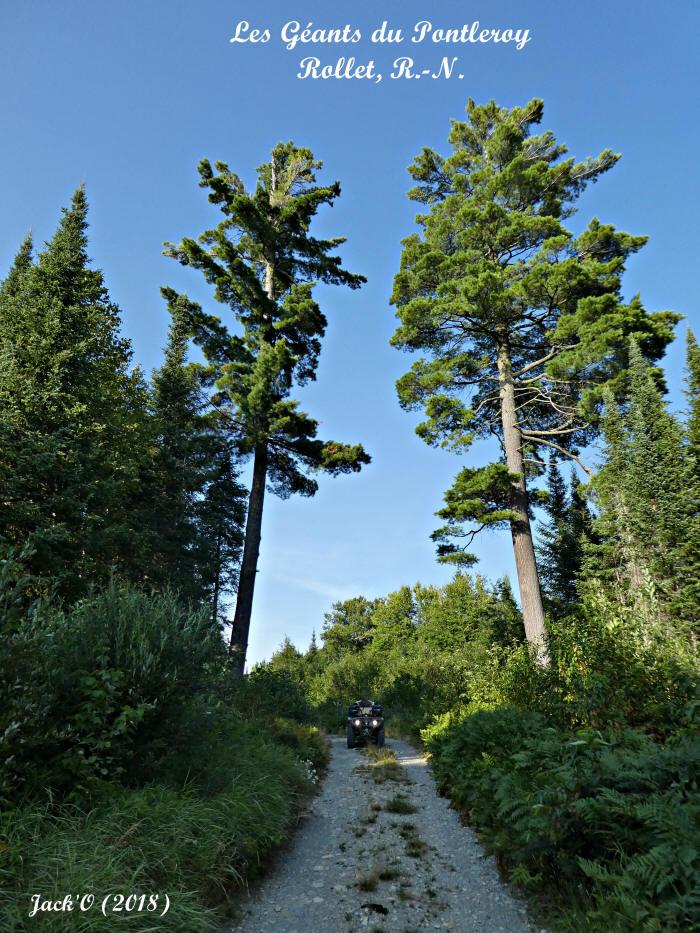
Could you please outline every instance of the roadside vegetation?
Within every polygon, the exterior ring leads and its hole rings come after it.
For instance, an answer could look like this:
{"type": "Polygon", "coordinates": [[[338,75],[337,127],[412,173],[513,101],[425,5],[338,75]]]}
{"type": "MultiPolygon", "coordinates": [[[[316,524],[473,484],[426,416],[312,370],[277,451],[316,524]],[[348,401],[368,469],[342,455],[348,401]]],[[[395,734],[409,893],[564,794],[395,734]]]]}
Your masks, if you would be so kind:
{"type": "MultiPolygon", "coordinates": [[[[3,767],[0,861],[0,916],[3,929],[22,929],[38,922],[28,920],[31,893],[59,902],[67,893],[138,894],[168,894],[171,906],[163,922],[170,931],[214,930],[235,904],[237,894],[291,831],[327,762],[327,742],[314,727],[290,718],[302,715],[298,696],[286,689],[269,690],[265,677],[244,686],[231,676],[229,659],[218,630],[207,613],[183,608],[173,596],[154,597],[116,585],[66,611],[39,603],[5,635],[5,663],[2,667],[0,727],[3,767]],[[259,703],[251,709],[246,696],[256,689],[259,703]]],[[[112,929],[115,917],[103,918],[98,907],[70,917],[77,930],[112,929]]],[[[39,915],[41,928],[65,931],[66,916],[60,912],[39,915]]],[[[136,913],[119,918],[126,929],[143,929],[144,916],[136,913]]],[[[12,585],[2,593],[5,612],[12,603],[12,585]]]]}
{"type": "MultiPolygon", "coordinates": [[[[390,729],[426,744],[438,781],[514,883],[526,890],[564,930],[663,931],[700,930],[700,665],[700,348],[687,332],[686,412],[669,408],[660,362],[680,316],[623,297],[624,266],[646,240],[593,219],[577,233],[565,225],[584,191],[618,162],[614,152],[576,162],[549,132],[540,133],[541,101],[511,110],[468,102],[466,121],[453,122],[447,157],[425,148],[411,166],[419,229],[405,240],[393,297],[400,323],[393,344],[419,357],[398,383],[400,404],[426,415],[417,432],[427,443],[463,454],[477,440],[496,437],[502,453],[492,464],[461,469],[446,494],[435,539],[439,560],[456,565],[456,577],[444,586],[407,585],[381,599],[358,596],[332,606],[320,634],[303,653],[287,640],[270,660],[243,678],[265,493],[314,495],[319,474],[354,473],[370,461],[363,447],[317,438],[318,425],[291,398],[295,388],[314,378],[327,321],[313,298],[314,280],[357,288],[363,279],[343,269],[334,251],[341,239],[317,240],[308,233],[317,209],[336,200],[340,188],[315,184],[319,164],[308,150],[278,144],[250,193],[224,163],[200,164],[201,182],[226,218],[201,238],[167,245],[168,256],[203,272],[228,316],[224,321],[170,288],[162,290],[172,319],[162,366],[149,379],[135,366],[101,274],[88,261],[86,195],[81,187],[43,250],[26,238],[0,288],[0,927],[26,929],[31,893],[56,901],[68,894],[169,894],[166,930],[212,930],[275,847],[289,834],[326,763],[326,741],[311,722],[331,731],[344,727],[348,702],[369,695],[385,705],[390,729]],[[472,539],[489,529],[509,531],[514,547],[519,602],[508,579],[493,582],[473,572],[472,539]],[[244,461],[254,464],[250,490],[240,479],[244,461]],[[188,361],[193,341],[204,362],[188,361]]],[[[410,793],[388,750],[364,762],[373,781],[386,786],[389,813],[411,815],[410,793]]],[[[112,928],[95,908],[73,917],[79,930],[112,928]]],[[[405,851],[418,860],[427,852],[404,821],[405,851]]],[[[66,929],[63,915],[49,912],[39,919],[47,930],[66,929]]],[[[122,915],[124,928],[144,929],[142,915],[122,915]]]]}

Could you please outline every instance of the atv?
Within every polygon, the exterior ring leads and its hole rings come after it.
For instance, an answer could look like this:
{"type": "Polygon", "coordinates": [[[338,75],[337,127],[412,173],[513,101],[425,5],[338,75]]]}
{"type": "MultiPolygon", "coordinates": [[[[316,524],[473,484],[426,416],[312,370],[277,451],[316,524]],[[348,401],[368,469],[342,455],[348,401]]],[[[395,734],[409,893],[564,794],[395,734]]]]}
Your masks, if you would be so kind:
{"type": "Polygon", "coordinates": [[[354,748],[360,746],[364,746],[371,741],[379,747],[385,746],[385,736],[383,712],[383,707],[375,702],[367,700],[357,700],[349,708],[347,724],[347,748],[354,748]]]}

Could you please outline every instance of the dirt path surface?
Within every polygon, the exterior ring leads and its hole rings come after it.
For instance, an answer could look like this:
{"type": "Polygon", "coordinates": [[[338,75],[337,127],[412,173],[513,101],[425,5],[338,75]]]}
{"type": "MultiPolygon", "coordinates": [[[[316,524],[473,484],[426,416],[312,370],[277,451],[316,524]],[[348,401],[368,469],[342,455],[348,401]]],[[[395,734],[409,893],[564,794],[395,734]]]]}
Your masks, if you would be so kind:
{"type": "Polygon", "coordinates": [[[517,933],[530,930],[525,909],[500,882],[493,860],[485,857],[472,832],[462,827],[455,812],[438,796],[427,761],[405,742],[389,740],[386,748],[396,755],[377,760],[359,750],[346,750],[345,741],[334,738],[331,764],[322,790],[288,850],[271,874],[243,905],[241,918],[233,930],[248,933],[350,933],[355,931],[413,933],[436,929],[481,933],[517,933]]]}

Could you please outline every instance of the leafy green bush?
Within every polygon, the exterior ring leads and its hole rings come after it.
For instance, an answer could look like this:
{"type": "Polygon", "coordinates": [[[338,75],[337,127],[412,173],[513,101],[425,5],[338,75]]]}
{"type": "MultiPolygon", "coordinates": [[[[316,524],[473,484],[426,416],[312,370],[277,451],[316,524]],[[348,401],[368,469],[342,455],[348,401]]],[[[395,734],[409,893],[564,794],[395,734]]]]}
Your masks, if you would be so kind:
{"type": "Polygon", "coordinates": [[[561,731],[548,725],[540,714],[495,708],[458,719],[447,717],[423,733],[438,781],[481,834],[488,847],[510,868],[512,879],[525,885],[557,892],[571,910],[571,899],[584,891],[590,899],[587,916],[604,930],[690,930],[700,925],[700,787],[700,739],[685,734],[662,745],[637,729],[561,731]]]}
{"type": "Polygon", "coordinates": [[[240,716],[244,718],[255,719],[261,717],[270,717],[281,716],[303,722],[308,722],[311,718],[311,710],[304,690],[287,672],[275,670],[266,665],[259,665],[247,677],[237,679],[232,686],[231,700],[240,716]]]}
{"type": "MultiPolygon", "coordinates": [[[[168,930],[194,931],[218,928],[222,904],[257,871],[266,855],[286,837],[328,756],[326,741],[312,726],[278,718],[281,710],[309,714],[302,694],[279,677],[231,678],[221,635],[206,613],[189,610],[170,595],[152,596],[116,585],[64,612],[48,603],[27,604],[11,573],[0,567],[0,617],[7,650],[0,665],[0,740],[2,791],[5,805],[0,830],[0,929],[24,929],[26,923],[57,931],[65,929],[65,914],[44,914],[28,921],[31,893],[58,900],[70,893],[170,894],[172,905],[165,921],[168,930]]],[[[88,931],[113,928],[115,918],[104,919],[98,906],[87,913],[71,913],[71,928],[88,931]]],[[[125,929],[144,929],[153,916],[120,915],[125,929]]]]}
{"type": "Polygon", "coordinates": [[[297,758],[309,763],[315,773],[326,769],[330,760],[330,750],[328,741],[316,727],[283,718],[277,718],[261,724],[276,742],[293,750],[297,758]]]}
{"type": "Polygon", "coordinates": [[[187,610],[170,594],[154,598],[133,589],[113,587],[64,613],[47,605],[38,606],[11,630],[6,640],[7,653],[0,669],[0,750],[4,764],[2,785],[5,797],[32,794],[45,787],[54,792],[88,792],[91,781],[121,776],[141,751],[167,745],[191,697],[211,689],[224,676],[225,654],[220,634],[206,614],[187,610]]]}

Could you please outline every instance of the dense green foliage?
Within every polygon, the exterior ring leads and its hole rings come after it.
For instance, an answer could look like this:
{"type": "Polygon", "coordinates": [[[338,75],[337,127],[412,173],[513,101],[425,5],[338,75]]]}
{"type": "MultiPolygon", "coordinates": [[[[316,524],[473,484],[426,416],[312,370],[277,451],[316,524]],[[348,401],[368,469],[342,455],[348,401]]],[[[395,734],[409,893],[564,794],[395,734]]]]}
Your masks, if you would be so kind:
{"type": "Polygon", "coordinates": [[[185,600],[209,601],[216,616],[235,583],[242,536],[243,509],[236,462],[223,429],[203,406],[197,368],[187,363],[187,336],[176,313],[163,366],[148,386],[139,370],[130,368],[131,348],[119,334],[120,311],[109,297],[100,271],[90,268],[87,251],[87,202],[83,188],[78,188],[52,239],[35,260],[30,239],[26,239],[0,291],[0,553],[21,561],[36,596],[54,593],[70,604],[96,586],[105,586],[112,574],[156,590],[174,586],[185,600]]]}
{"type": "MultiPolygon", "coordinates": [[[[259,698],[268,694],[267,707],[249,704],[251,686],[232,677],[220,630],[207,610],[186,610],[173,595],[152,596],[113,585],[100,595],[80,602],[69,611],[39,604],[23,617],[15,612],[12,630],[5,632],[6,655],[0,671],[0,804],[4,810],[0,830],[1,926],[12,930],[28,912],[30,892],[43,891],[46,897],[60,899],[66,892],[98,890],[109,893],[169,891],[173,906],[168,916],[168,929],[187,931],[213,929],[222,903],[256,871],[261,861],[287,835],[327,758],[326,742],[313,727],[279,717],[285,713],[301,716],[304,708],[278,702],[288,689],[282,677],[253,684],[259,698]]],[[[81,917],[84,930],[111,928],[97,910],[81,917]]],[[[2,608],[11,606],[17,588],[5,574],[2,608]]],[[[44,922],[47,929],[63,929],[60,914],[44,922]]],[[[129,928],[142,928],[143,919],[134,914],[129,928]]]]}
{"type": "MultiPolygon", "coordinates": [[[[200,164],[201,183],[225,217],[217,227],[166,251],[203,274],[230,315],[225,322],[172,289],[163,289],[172,321],[162,364],[149,380],[136,368],[101,273],[87,259],[87,200],[81,187],[39,254],[26,238],[0,290],[0,927],[23,930],[31,891],[57,898],[76,891],[170,893],[167,930],[214,930],[240,888],[288,833],[327,762],[327,743],[313,723],[342,729],[348,703],[363,694],[384,703],[391,730],[425,742],[439,782],[515,882],[534,894],[564,929],[661,933],[700,929],[700,660],[700,348],[688,332],[686,414],[670,410],[659,362],[679,316],[622,297],[624,263],[645,241],[593,220],[577,238],[564,225],[582,191],[618,161],[610,151],[577,164],[549,132],[533,135],[543,104],[511,109],[469,104],[467,121],[453,123],[450,157],[425,150],[412,165],[421,234],[407,238],[393,293],[401,324],[393,343],[424,355],[398,383],[402,406],[424,408],[428,419],[417,429],[427,442],[465,451],[475,439],[497,435],[504,455],[495,463],[462,469],[446,495],[435,537],[440,559],[466,566],[475,560],[465,549],[481,528],[511,527],[520,586],[522,612],[506,578],[494,584],[461,571],[446,586],[405,586],[383,598],[356,597],[334,605],[305,653],[287,639],[271,659],[242,678],[265,493],[314,495],[317,472],[353,472],[370,460],[361,447],[317,439],[317,425],[292,398],[294,387],[314,378],[327,320],[312,296],[315,282],[360,286],[334,253],[341,239],[319,240],[309,232],[318,208],[334,203],[340,187],[317,185],[314,155],[289,143],[276,146],[251,192],[225,164],[200,164]],[[565,482],[560,464],[585,449],[599,467],[565,482]],[[247,511],[238,466],[247,456],[254,460],[247,511]],[[223,642],[222,625],[234,593],[233,654],[223,642]],[[189,362],[190,341],[199,345],[204,362],[189,362]]],[[[96,911],[80,916],[76,929],[111,929],[111,921],[96,911]]],[[[42,918],[45,929],[65,929],[61,914],[42,918]]],[[[122,925],[143,930],[143,918],[134,913],[122,925]]]]}
{"type": "MultiPolygon", "coordinates": [[[[0,290],[0,636],[3,646],[0,677],[0,927],[24,930],[33,892],[55,901],[75,892],[170,894],[167,930],[214,930],[226,904],[289,832],[327,759],[326,740],[309,724],[305,700],[283,676],[259,676],[243,682],[236,678],[220,631],[227,598],[235,591],[243,536],[244,492],[238,481],[238,450],[230,429],[210,402],[204,367],[188,362],[187,301],[173,295],[170,301],[172,324],[163,364],[149,383],[130,364],[131,348],[119,334],[119,312],[87,257],[87,203],[79,188],[52,239],[36,259],[27,238],[0,290]]],[[[76,916],[75,929],[110,929],[114,922],[97,908],[76,916]]],[[[65,914],[40,915],[44,929],[65,929],[65,914]]],[[[144,917],[137,912],[123,920],[128,929],[143,929],[144,917]]]]}
{"type": "Polygon", "coordinates": [[[547,486],[543,492],[541,504],[548,518],[538,528],[539,545],[537,549],[540,575],[544,593],[551,613],[560,616],[572,610],[578,601],[577,581],[583,566],[586,546],[594,543],[595,539],[592,527],[593,518],[578,480],[572,469],[570,485],[567,489],[556,459],[552,455],[547,474],[547,486]]]}

